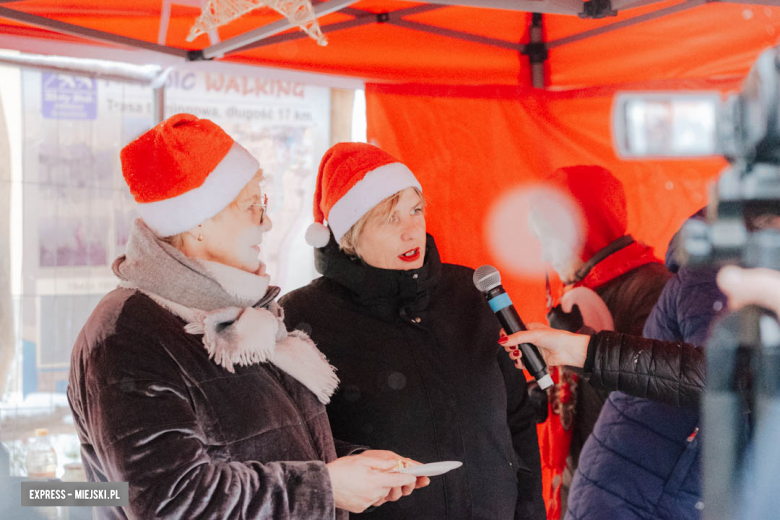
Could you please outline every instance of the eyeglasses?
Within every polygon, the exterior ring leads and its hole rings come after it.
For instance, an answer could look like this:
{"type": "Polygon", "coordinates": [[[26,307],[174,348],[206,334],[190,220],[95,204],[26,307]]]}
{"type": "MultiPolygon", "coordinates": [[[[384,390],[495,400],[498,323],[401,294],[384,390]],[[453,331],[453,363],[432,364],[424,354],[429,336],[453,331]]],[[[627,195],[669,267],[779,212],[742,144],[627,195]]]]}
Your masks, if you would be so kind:
{"type": "Polygon", "coordinates": [[[253,212],[252,213],[254,217],[258,210],[259,212],[259,224],[264,224],[265,216],[268,210],[268,195],[263,193],[263,203],[247,203],[240,209],[253,212]]]}

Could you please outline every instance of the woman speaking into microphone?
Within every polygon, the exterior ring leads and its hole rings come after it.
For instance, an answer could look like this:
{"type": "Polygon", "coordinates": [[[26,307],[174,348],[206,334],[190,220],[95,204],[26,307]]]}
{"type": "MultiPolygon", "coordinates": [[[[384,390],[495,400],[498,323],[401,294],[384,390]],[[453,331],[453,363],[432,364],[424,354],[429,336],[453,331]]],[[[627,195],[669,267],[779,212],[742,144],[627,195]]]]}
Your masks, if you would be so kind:
{"type": "Polygon", "coordinates": [[[398,451],[420,462],[461,461],[464,466],[432,479],[430,485],[407,497],[360,516],[369,519],[467,519],[502,520],[546,517],[541,496],[540,466],[534,412],[527,404],[526,380],[497,342],[501,326],[482,295],[473,285],[471,268],[441,263],[433,236],[426,234],[425,204],[421,186],[409,168],[375,146],[343,142],[328,150],[320,165],[314,203],[315,223],[306,238],[315,248],[316,265],[322,277],[282,298],[288,327],[306,330],[336,368],[342,383],[327,409],[335,437],[341,440],[398,451]]]}

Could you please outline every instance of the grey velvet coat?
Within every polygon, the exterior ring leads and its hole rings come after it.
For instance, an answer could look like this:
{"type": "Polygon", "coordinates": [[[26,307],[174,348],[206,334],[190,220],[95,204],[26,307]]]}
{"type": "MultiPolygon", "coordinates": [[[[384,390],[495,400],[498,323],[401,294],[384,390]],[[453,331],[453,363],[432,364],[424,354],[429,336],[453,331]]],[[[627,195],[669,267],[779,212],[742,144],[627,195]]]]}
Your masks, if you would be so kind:
{"type": "Polygon", "coordinates": [[[117,288],[100,302],[78,337],[72,356],[68,395],[81,444],[82,456],[89,481],[129,481],[130,505],[126,508],[102,508],[97,511],[101,518],[178,519],[248,519],[301,520],[347,518],[346,512],[336,510],[326,463],[337,457],[325,408],[307,388],[269,364],[238,366],[233,374],[209,360],[201,336],[186,334],[182,320],[140,292],[117,288]]]}

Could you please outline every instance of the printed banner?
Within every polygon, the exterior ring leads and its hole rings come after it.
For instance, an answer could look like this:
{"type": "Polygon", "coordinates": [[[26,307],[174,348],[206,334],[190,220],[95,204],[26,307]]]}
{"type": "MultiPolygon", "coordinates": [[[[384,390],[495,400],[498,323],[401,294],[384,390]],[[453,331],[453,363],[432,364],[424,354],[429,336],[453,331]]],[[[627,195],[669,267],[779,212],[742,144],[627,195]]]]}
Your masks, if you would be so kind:
{"type": "MultiPolygon", "coordinates": [[[[79,331],[101,297],[117,284],[109,266],[124,250],[133,220],[138,216],[135,203],[122,177],[118,151],[127,143],[153,126],[151,88],[90,78],[25,70],[22,75],[24,143],[23,156],[23,256],[24,295],[35,298],[21,310],[26,340],[35,344],[38,392],[54,392],[65,387],[70,351],[79,331]]],[[[185,111],[215,121],[258,159],[265,174],[273,231],[263,238],[263,259],[274,284],[288,291],[306,284],[316,276],[311,248],[304,241],[305,230],[312,219],[311,205],[319,160],[330,143],[330,89],[270,78],[175,69],[166,83],[166,116],[185,111]]]]}

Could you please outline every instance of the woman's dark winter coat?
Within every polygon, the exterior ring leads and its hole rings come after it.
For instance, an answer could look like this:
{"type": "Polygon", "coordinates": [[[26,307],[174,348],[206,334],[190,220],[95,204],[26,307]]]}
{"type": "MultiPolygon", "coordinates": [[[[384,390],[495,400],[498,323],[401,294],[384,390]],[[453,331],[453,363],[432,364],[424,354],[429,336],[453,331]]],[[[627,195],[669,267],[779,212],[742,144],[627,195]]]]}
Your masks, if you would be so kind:
{"type": "Polygon", "coordinates": [[[674,240],[667,255],[667,267],[676,274],[671,278],[646,323],[644,333],[646,340],[610,333],[600,333],[591,342],[587,369],[592,371],[591,384],[623,392],[613,392],[604,406],[593,433],[583,451],[575,480],[577,496],[570,498],[568,518],[587,520],[639,519],[694,520],[700,517],[701,483],[699,417],[697,406],[704,383],[703,350],[693,345],[704,345],[709,324],[726,301],[715,283],[716,270],[679,267],[674,260],[674,240]],[[688,343],[676,345],[662,344],[652,339],[688,343]]]}
{"type": "Polygon", "coordinates": [[[129,508],[97,508],[100,519],[236,519],[301,520],[347,518],[346,512],[336,510],[326,463],[337,458],[325,408],[307,388],[269,364],[236,366],[234,374],[210,361],[201,336],[185,333],[184,321],[136,290],[118,289],[104,297],[80,333],[72,355],[68,395],[81,444],[86,473],[90,481],[129,482],[129,508]]]}
{"type": "Polygon", "coordinates": [[[471,268],[441,263],[433,239],[429,235],[424,267],[409,271],[376,269],[340,252],[334,241],[316,252],[317,268],[324,276],[282,298],[288,328],[306,330],[337,369],[342,384],[327,409],[335,437],[345,441],[393,451],[421,462],[463,461],[463,467],[431,479],[430,485],[395,503],[386,504],[358,517],[369,519],[474,519],[495,520],[545,517],[541,495],[540,466],[535,421],[528,402],[525,378],[497,343],[500,326],[481,293],[473,286],[471,268]]]}

